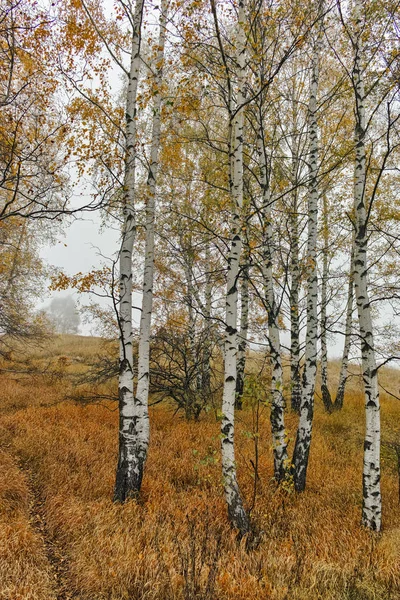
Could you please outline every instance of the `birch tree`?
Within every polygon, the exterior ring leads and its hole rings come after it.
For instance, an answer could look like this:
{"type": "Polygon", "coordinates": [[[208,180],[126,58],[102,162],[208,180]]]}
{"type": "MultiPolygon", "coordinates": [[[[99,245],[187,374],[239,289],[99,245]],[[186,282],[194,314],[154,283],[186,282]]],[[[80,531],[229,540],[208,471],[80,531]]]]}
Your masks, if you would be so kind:
{"type": "Polygon", "coordinates": [[[352,244],[350,266],[348,277],[348,288],[346,302],[346,312],[344,338],[344,346],[341,361],[341,365],[337,390],[335,400],[333,404],[333,410],[337,411],[342,409],[344,400],[344,396],[348,375],[348,367],[351,344],[351,340],[353,317],[354,291],[354,241],[352,244]]]}
{"type": "Polygon", "coordinates": [[[296,155],[293,154],[292,164],[293,174],[293,182],[292,203],[290,217],[290,231],[291,235],[290,254],[290,273],[291,277],[290,288],[290,322],[291,344],[290,350],[291,370],[291,408],[296,412],[300,412],[301,398],[300,348],[300,330],[299,307],[300,272],[299,259],[299,242],[298,203],[297,176],[298,168],[296,155]]]}
{"type": "Polygon", "coordinates": [[[366,158],[365,139],[366,129],[364,73],[363,31],[365,26],[362,14],[363,8],[360,0],[354,2],[354,30],[351,36],[351,40],[354,56],[352,75],[354,90],[356,124],[354,134],[354,141],[356,153],[354,171],[354,202],[355,224],[354,255],[354,282],[361,342],[362,365],[365,396],[366,426],[364,448],[363,473],[363,503],[362,516],[363,524],[371,529],[379,531],[381,526],[380,451],[380,406],[372,320],[367,281],[367,249],[368,241],[366,191],[366,158]]]}
{"type": "Polygon", "coordinates": [[[231,243],[228,258],[225,323],[224,383],[222,405],[221,440],[223,482],[229,518],[233,526],[238,529],[242,536],[250,531],[250,520],[244,506],[237,479],[234,443],[234,417],[237,371],[237,342],[238,284],[242,243],[243,172],[243,147],[244,113],[243,104],[245,97],[245,63],[246,37],[244,29],[246,16],[245,11],[245,0],[239,0],[235,37],[237,82],[236,101],[234,105],[232,81],[221,38],[215,2],[211,0],[211,7],[213,14],[216,33],[222,58],[226,71],[228,87],[230,192],[232,204],[231,243]]]}
{"type": "Polygon", "coordinates": [[[322,398],[325,408],[328,412],[332,412],[332,400],[328,385],[328,362],[327,339],[327,321],[328,291],[327,287],[328,283],[328,268],[329,236],[328,229],[329,225],[328,208],[327,196],[324,192],[323,197],[322,224],[323,240],[323,259],[321,283],[321,314],[320,318],[321,326],[321,332],[320,336],[321,344],[321,390],[322,398]]]}
{"type": "Polygon", "coordinates": [[[354,58],[353,75],[355,98],[356,123],[354,139],[356,150],[354,186],[355,232],[354,257],[354,277],[355,293],[358,313],[361,343],[363,378],[365,393],[366,427],[364,447],[363,474],[363,507],[362,516],[363,524],[371,529],[379,531],[381,527],[380,452],[380,406],[373,332],[372,318],[367,283],[367,246],[368,242],[367,221],[367,211],[365,193],[366,169],[366,156],[364,139],[366,127],[365,116],[365,95],[363,75],[364,62],[362,39],[363,28],[362,24],[361,3],[357,0],[354,5],[355,33],[353,37],[354,58]]]}
{"type": "Polygon", "coordinates": [[[125,167],[123,197],[123,227],[120,254],[120,287],[119,310],[120,350],[119,388],[119,441],[118,462],[114,495],[114,500],[122,502],[137,495],[141,485],[144,461],[143,444],[138,445],[138,428],[143,441],[146,436],[147,425],[143,426],[143,420],[147,420],[142,411],[142,421],[139,426],[133,391],[133,356],[132,345],[133,341],[132,320],[132,258],[136,234],[135,185],[137,122],[137,96],[140,62],[141,29],[144,0],[137,0],[134,13],[130,15],[132,20],[132,36],[130,65],[126,100],[125,167]]]}
{"type": "Polygon", "coordinates": [[[150,434],[148,408],[150,357],[150,334],[153,298],[154,260],[154,228],[159,160],[159,154],[161,130],[162,79],[166,33],[167,10],[168,6],[167,0],[162,0],[159,27],[159,36],[155,61],[155,73],[153,91],[154,98],[150,155],[150,161],[147,182],[147,195],[145,237],[144,266],[142,293],[142,301],[139,336],[137,378],[136,394],[134,399],[136,418],[135,428],[136,442],[135,449],[137,465],[137,473],[134,484],[134,491],[139,493],[143,476],[144,466],[147,456],[150,434]]]}
{"type": "Polygon", "coordinates": [[[394,56],[389,43],[386,50],[385,43],[396,25],[390,7],[385,4],[386,15],[382,17],[376,30],[370,27],[367,20],[368,10],[373,8],[373,3],[366,3],[356,0],[349,10],[349,17],[346,22],[340,2],[338,7],[345,32],[349,40],[352,53],[349,72],[354,98],[355,125],[354,132],[354,147],[355,153],[353,194],[354,208],[353,278],[358,317],[365,404],[365,433],[363,467],[363,493],[362,522],[368,528],[378,532],[381,528],[382,503],[380,484],[380,403],[378,381],[378,370],[368,277],[370,266],[368,259],[368,248],[371,241],[370,222],[374,204],[379,195],[383,177],[392,169],[388,162],[395,149],[399,147],[397,124],[400,118],[398,107],[398,88],[390,77],[383,77],[391,70],[394,56]],[[374,127],[377,122],[385,127],[383,131],[374,127]],[[378,52],[383,56],[383,60],[376,59],[378,52]],[[380,119],[375,121],[370,117],[380,115],[380,119]],[[371,115],[367,119],[367,108],[371,115]]]}
{"type": "Polygon", "coordinates": [[[307,323],[305,353],[305,360],[299,422],[293,456],[294,472],[294,483],[296,491],[304,491],[306,483],[306,477],[310,447],[314,406],[314,395],[317,364],[318,314],[317,315],[318,295],[317,252],[317,241],[318,189],[318,143],[317,100],[319,77],[319,69],[322,35],[322,20],[324,5],[322,0],[318,0],[317,6],[319,20],[317,33],[314,37],[310,89],[308,134],[309,138],[309,180],[308,203],[307,276],[307,323]]]}
{"type": "MultiPolygon", "coordinates": [[[[325,409],[328,413],[339,411],[343,408],[344,397],[348,376],[348,372],[352,335],[353,312],[354,296],[354,262],[353,258],[354,252],[354,238],[352,243],[347,285],[347,291],[345,307],[344,341],[342,354],[340,364],[339,378],[335,397],[332,399],[328,386],[328,363],[326,333],[327,329],[327,300],[326,281],[328,277],[327,255],[328,249],[328,235],[324,230],[323,269],[321,291],[321,388],[322,398],[325,409]]],[[[324,206],[327,200],[324,197],[324,206]]],[[[324,222],[324,228],[328,223],[324,222]]],[[[328,218],[324,216],[324,221],[328,218]]]]}
{"type": "MultiPolygon", "coordinates": [[[[299,414],[301,402],[300,341],[300,322],[299,305],[301,281],[300,255],[299,246],[300,241],[299,220],[299,186],[301,167],[300,162],[301,130],[299,110],[298,106],[299,102],[298,91],[296,94],[296,84],[299,77],[297,73],[293,76],[292,71],[292,82],[290,112],[292,132],[290,139],[290,181],[292,188],[290,210],[290,262],[289,266],[290,276],[290,290],[289,294],[290,314],[290,357],[291,379],[291,408],[299,414]]],[[[294,63],[294,69],[298,64],[294,63]]]]}
{"type": "Polygon", "coordinates": [[[250,300],[249,293],[249,266],[250,254],[248,240],[244,245],[243,259],[241,268],[240,283],[240,329],[239,333],[237,367],[236,389],[235,408],[241,411],[242,407],[242,400],[244,389],[244,385],[246,361],[246,354],[248,342],[249,316],[249,304],[250,300]]]}
{"type": "Polygon", "coordinates": [[[279,310],[275,297],[273,269],[273,250],[274,246],[272,222],[272,202],[270,190],[263,125],[262,112],[260,108],[258,115],[258,124],[257,147],[260,169],[260,182],[262,197],[261,203],[262,235],[262,263],[263,282],[265,293],[265,303],[268,316],[268,338],[272,371],[271,380],[271,411],[270,415],[273,444],[274,466],[274,479],[279,483],[285,478],[288,468],[287,439],[284,418],[285,401],[283,394],[283,373],[279,326],[278,322],[279,310]]]}

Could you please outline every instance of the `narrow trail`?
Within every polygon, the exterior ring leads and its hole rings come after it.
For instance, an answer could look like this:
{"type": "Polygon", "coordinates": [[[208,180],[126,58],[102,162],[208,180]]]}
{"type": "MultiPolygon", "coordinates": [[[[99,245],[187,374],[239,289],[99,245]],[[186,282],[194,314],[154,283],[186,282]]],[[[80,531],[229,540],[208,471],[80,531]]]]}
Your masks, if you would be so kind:
{"type": "Polygon", "coordinates": [[[55,600],[72,600],[77,596],[68,590],[68,562],[59,544],[51,536],[46,519],[45,503],[38,484],[32,471],[24,463],[17,459],[18,466],[25,475],[30,495],[30,522],[34,531],[37,533],[42,541],[49,566],[55,600]]]}

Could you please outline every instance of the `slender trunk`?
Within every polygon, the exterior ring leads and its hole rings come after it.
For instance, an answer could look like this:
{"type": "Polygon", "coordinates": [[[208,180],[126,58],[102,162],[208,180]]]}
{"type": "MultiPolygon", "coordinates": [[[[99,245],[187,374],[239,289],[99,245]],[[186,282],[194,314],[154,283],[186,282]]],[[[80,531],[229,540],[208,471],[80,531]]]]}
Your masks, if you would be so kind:
{"type": "Polygon", "coordinates": [[[236,390],[237,356],[237,322],[238,296],[237,283],[239,275],[239,265],[242,245],[241,230],[241,216],[243,204],[243,145],[244,111],[242,105],[244,100],[245,70],[245,51],[246,41],[243,26],[245,19],[244,0],[239,0],[239,6],[237,28],[237,40],[238,86],[236,108],[236,114],[232,109],[234,103],[230,103],[230,118],[231,122],[230,133],[230,181],[233,210],[231,229],[231,244],[228,261],[226,301],[226,325],[224,371],[224,382],[222,406],[221,438],[223,482],[229,517],[233,526],[239,530],[240,536],[248,533],[250,529],[250,520],[244,506],[237,479],[234,443],[234,410],[236,390]]]}
{"type": "Polygon", "coordinates": [[[363,474],[363,496],[362,521],[365,526],[373,530],[379,531],[381,527],[380,452],[380,405],[371,311],[368,293],[367,273],[368,269],[367,260],[367,245],[368,241],[366,200],[365,196],[366,172],[365,130],[366,130],[364,81],[363,76],[362,17],[362,5],[360,0],[356,0],[354,6],[356,32],[353,41],[354,55],[353,78],[355,93],[356,124],[355,131],[355,144],[356,150],[354,192],[354,203],[356,224],[355,229],[354,260],[354,281],[360,331],[363,378],[365,394],[365,405],[366,423],[364,447],[363,474]]]}
{"type": "Polygon", "coordinates": [[[351,343],[351,338],[353,315],[354,280],[353,278],[354,262],[354,240],[351,252],[351,258],[348,285],[348,290],[346,306],[345,334],[344,345],[338,384],[335,401],[333,407],[336,412],[342,409],[343,405],[345,389],[348,376],[348,366],[351,343]]]}
{"type": "Polygon", "coordinates": [[[240,290],[241,306],[240,329],[238,347],[237,371],[236,388],[235,409],[242,410],[242,398],[244,390],[244,378],[246,362],[246,355],[249,318],[249,249],[248,244],[246,244],[243,259],[242,271],[240,280],[241,282],[240,290]]]}
{"type": "Polygon", "coordinates": [[[328,365],[327,342],[327,306],[328,302],[327,295],[328,269],[329,235],[329,227],[328,204],[326,195],[324,193],[323,198],[323,208],[322,221],[323,233],[323,262],[322,269],[321,292],[321,376],[321,391],[323,403],[326,411],[330,414],[334,409],[328,385],[328,365]]]}
{"type": "Polygon", "coordinates": [[[136,496],[141,484],[141,470],[136,451],[136,427],[137,423],[133,390],[133,357],[132,344],[133,340],[132,323],[132,262],[133,246],[136,235],[135,190],[136,143],[136,106],[140,58],[141,26],[143,10],[143,0],[137,0],[133,20],[131,60],[126,103],[126,134],[125,167],[123,198],[123,230],[120,254],[120,289],[119,312],[120,342],[119,395],[119,449],[114,496],[115,501],[123,502],[129,498],[136,496]]]}
{"type": "MultiPolygon", "coordinates": [[[[188,313],[188,334],[190,353],[190,362],[193,366],[197,362],[195,342],[196,334],[196,323],[194,307],[194,296],[193,283],[192,268],[193,264],[190,256],[191,250],[189,241],[189,246],[186,251],[184,248],[183,252],[187,252],[189,254],[184,258],[185,262],[186,282],[186,294],[185,294],[188,313]]],[[[195,390],[198,387],[196,379],[195,390]]]]}
{"type": "Polygon", "coordinates": [[[309,176],[308,209],[307,269],[307,320],[305,354],[305,360],[299,423],[293,456],[294,473],[294,485],[297,492],[304,491],[306,484],[306,478],[311,440],[314,405],[314,395],[317,366],[317,353],[318,313],[317,309],[318,297],[317,256],[317,227],[318,205],[318,135],[317,112],[317,98],[319,78],[319,59],[321,50],[323,1],[319,0],[318,5],[318,11],[320,23],[314,46],[310,92],[308,133],[309,139],[309,176]]]}
{"type": "Polygon", "coordinates": [[[211,321],[212,299],[211,265],[211,261],[210,244],[207,242],[205,254],[206,254],[206,272],[205,295],[204,315],[205,323],[205,328],[206,334],[204,340],[204,361],[202,371],[202,384],[203,392],[209,401],[210,400],[211,390],[211,365],[212,343],[212,325],[211,321]]]}
{"type": "Polygon", "coordinates": [[[296,140],[297,119],[296,110],[293,100],[293,121],[294,133],[292,137],[292,184],[293,188],[292,197],[292,204],[290,216],[290,232],[291,242],[290,249],[291,253],[290,260],[290,274],[291,278],[289,303],[290,301],[290,328],[291,340],[290,355],[291,377],[291,406],[292,410],[298,413],[300,412],[301,396],[300,357],[300,334],[299,311],[300,270],[299,263],[299,236],[298,213],[298,192],[297,188],[298,178],[298,144],[296,140]]]}
{"type": "Polygon", "coordinates": [[[190,376],[187,383],[186,397],[185,414],[187,420],[197,419],[201,410],[200,396],[202,392],[202,382],[201,361],[197,355],[196,342],[196,322],[194,306],[195,292],[193,282],[193,262],[191,240],[190,235],[186,249],[182,243],[183,252],[185,253],[184,259],[185,263],[186,283],[186,302],[188,310],[188,325],[187,334],[189,342],[189,352],[187,357],[188,363],[188,372],[190,376]]]}
{"type": "Polygon", "coordinates": [[[265,291],[265,303],[268,314],[268,336],[270,351],[270,357],[272,369],[271,382],[271,409],[270,416],[273,444],[274,466],[274,476],[276,481],[280,482],[285,479],[288,467],[288,458],[284,415],[285,403],[283,395],[283,375],[280,340],[280,334],[278,322],[279,309],[276,303],[273,280],[273,234],[271,218],[271,202],[269,182],[265,152],[262,118],[260,113],[257,145],[260,167],[260,183],[262,190],[262,217],[263,229],[262,252],[262,268],[265,291]]]}
{"type": "Polygon", "coordinates": [[[150,357],[150,341],[153,295],[155,202],[157,189],[158,157],[160,144],[161,122],[161,99],[162,71],[166,31],[166,21],[167,15],[166,0],[161,2],[160,28],[156,61],[156,71],[154,83],[155,91],[153,111],[152,134],[150,156],[150,164],[148,174],[147,187],[146,224],[144,268],[142,291],[142,301],[138,350],[138,375],[135,400],[136,425],[135,430],[136,436],[135,449],[137,465],[137,492],[140,491],[144,467],[148,451],[150,430],[148,408],[150,357]]]}

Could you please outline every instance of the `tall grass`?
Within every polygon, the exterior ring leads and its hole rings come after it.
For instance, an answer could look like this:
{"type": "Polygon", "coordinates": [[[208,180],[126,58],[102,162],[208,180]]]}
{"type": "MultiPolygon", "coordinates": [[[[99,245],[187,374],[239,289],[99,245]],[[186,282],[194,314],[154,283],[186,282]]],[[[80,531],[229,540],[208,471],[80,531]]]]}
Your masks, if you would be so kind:
{"type": "MultiPolygon", "coordinates": [[[[223,497],[219,453],[219,424],[210,413],[198,423],[189,423],[174,415],[167,405],[151,409],[152,437],[141,500],[121,506],[111,503],[117,452],[117,415],[113,406],[79,406],[70,402],[56,403],[65,393],[64,381],[15,381],[5,374],[1,379],[2,406],[7,408],[0,418],[0,434],[7,447],[1,456],[12,472],[1,479],[0,498],[8,535],[20,541],[1,557],[0,575],[8,569],[16,591],[0,597],[11,599],[52,598],[44,547],[29,520],[29,493],[25,477],[10,455],[16,456],[26,470],[32,473],[44,504],[47,534],[63,553],[70,597],[86,600],[240,600],[256,598],[278,600],[397,600],[400,596],[400,520],[395,453],[386,449],[382,464],[383,533],[374,536],[360,526],[363,429],[363,403],[361,390],[353,384],[342,412],[327,416],[317,400],[307,491],[300,495],[275,488],[267,407],[262,409],[260,425],[258,494],[252,516],[260,532],[260,544],[253,552],[247,552],[244,543],[238,546],[234,532],[229,529],[223,497]],[[18,584],[21,564],[31,589],[18,584]],[[51,398],[55,406],[40,406],[51,398]],[[15,504],[17,517],[9,518],[15,504]]],[[[254,483],[254,445],[252,409],[247,407],[237,419],[237,457],[239,476],[245,498],[251,503],[254,483]]],[[[383,439],[391,439],[399,433],[399,401],[382,396],[383,439]]],[[[293,440],[298,417],[288,413],[289,436],[293,440]]],[[[393,385],[398,385],[397,373],[389,372],[393,385]]]]}

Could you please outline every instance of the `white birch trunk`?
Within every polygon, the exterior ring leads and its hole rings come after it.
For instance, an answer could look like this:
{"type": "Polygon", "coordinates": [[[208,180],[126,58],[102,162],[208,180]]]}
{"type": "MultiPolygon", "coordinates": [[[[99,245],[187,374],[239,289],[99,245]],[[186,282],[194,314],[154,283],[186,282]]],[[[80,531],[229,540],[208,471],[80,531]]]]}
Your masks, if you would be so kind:
{"type": "Polygon", "coordinates": [[[341,365],[338,384],[335,401],[333,407],[335,411],[341,410],[343,406],[345,389],[348,376],[348,366],[351,343],[351,339],[353,315],[354,282],[353,276],[354,266],[354,240],[353,242],[351,253],[351,257],[346,308],[345,333],[344,346],[342,356],[341,365]]]}
{"type": "Polygon", "coordinates": [[[166,0],[162,0],[159,27],[158,49],[155,63],[156,67],[154,85],[153,117],[150,156],[150,163],[147,182],[146,226],[144,270],[143,276],[141,313],[138,350],[138,369],[136,395],[134,400],[135,404],[136,428],[136,449],[135,447],[138,474],[137,479],[137,491],[140,491],[144,467],[148,451],[150,431],[149,424],[148,403],[150,376],[150,337],[153,299],[154,259],[154,237],[155,205],[157,187],[158,159],[160,143],[161,123],[161,108],[162,96],[161,92],[164,51],[166,32],[167,4],[166,0]]]}
{"type": "Polygon", "coordinates": [[[329,227],[328,204],[325,193],[323,196],[323,212],[322,217],[323,239],[323,259],[321,285],[321,337],[321,390],[322,398],[325,409],[328,413],[332,412],[334,407],[328,385],[328,363],[327,340],[327,306],[328,302],[327,293],[328,271],[329,234],[329,227]]]}
{"type": "Polygon", "coordinates": [[[184,244],[182,244],[183,252],[185,252],[184,261],[184,267],[186,279],[186,292],[185,297],[188,310],[188,323],[187,334],[189,341],[189,355],[187,358],[193,377],[189,384],[191,389],[188,392],[185,407],[185,416],[187,420],[197,420],[200,415],[202,403],[200,399],[202,391],[202,367],[201,360],[197,354],[196,343],[196,322],[194,306],[194,300],[197,295],[193,283],[193,264],[191,235],[189,238],[188,243],[184,249],[184,244]]]}
{"type": "Polygon", "coordinates": [[[246,354],[248,333],[249,319],[249,249],[247,244],[243,256],[243,260],[242,271],[240,279],[241,283],[240,290],[241,309],[240,320],[240,329],[238,347],[237,371],[235,409],[242,410],[242,398],[244,390],[244,378],[246,362],[246,354]]]}
{"type": "Polygon", "coordinates": [[[368,293],[367,274],[367,244],[368,240],[366,200],[365,196],[366,172],[365,131],[366,127],[364,82],[363,78],[362,7],[360,0],[354,2],[355,32],[353,39],[354,56],[353,77],[355,96],[356,121],[355,136],[356,157],[355,163],[354,198],[355,217],[356,221],[354,251],[354,284],[358,313],[361,344],[363,378],[365,394],[365,406],[366,422],[363,467],[363,496],[362,521],[365,526],[378,532],[381,527],[380,452],[380,405],[371,311],[368,293]]]}
{"type": "Polygon", "coordinates": [[[204,351],[204,363],[202,367],[202,383],[203,392],[209,401],[210,400],[211,390],[211,365],[212,343],[212,324],[211,320],[212,304],[212,292],[211,269],[211,260],[210,243],[208,240],[207,243],[205,252],[206,266],[205,298],[204,312],[205,328],[206,333],[204,341],[205,348],[204,351]]]}
{"type": "Polygon", "coordinates": [[[262,252],[262,269],[265,293],[265,300],[268,316],[268,336],[270,351],[270,357],[272,369],[271,380],[271,408],[270,417],[272,433],[274,464],[274,478],[279,483],[285,479],[288,469],[287,439],[284,420],[285,403],[283,393],[283,375],[280,340],[280,334],[278,322],[279,310],[276,302],[273,281],[273,235],[271,217],[271,200],[265,153],[263,130],[260,113],[257,141],[260,169],[260,183],[262,190],[262,217],[263,229],[262,252]]]}
{"type": "Polygon", "coordinates": [[[310,91],[308,132],[309,140],[309,176],[308,209],[307,269],[307,321],[305,351],[305,360],[299,422],[293,456],[294,484],[296,491],[304,491],[306,484],[306,478],[311,440],[314,405],[314,397],[317,362],[318,314],[317,238],[318,192],[318,135],[317,112],[317,98],[319,78],[319,62],[321,49],[323,2],[319,0],[318,5],[318,13],[320,20],[316,39],[314,45],[310,91]]]}
{"type": "Polygon", "coordinates": [[[132,261],[133,247],[136,235],[135,187],[136,150],[137,128],[136,121],[138,80],[140,65],[141,26],[143,11],[143,0],[137,0],[133,20],[131,59],[126,102],[126,129],[125,168],[123,198],[123,229],[120,256],[120,289],[119,312],[120,344],[119,397],[119,449],[114,496],[115,501],[123,502],[128,499],[136,496],[139,488],[140,471],[136,453],[136,440],[137,434],[134,396],[133,391],[133,357],[132,344],[133,340],[132,323],[132,261]]]}
{"type": "MultiPolygon", "coordinates": [[[[231,234],[231,246],[228,258],[226,302],[226,325],[224,371],[224,382],[222,406],[221,441],[223,484],[229,517],[233,526],[239,530],[240,536],[248,533],[250,529],[250,523],[248,515],[244,507],[237,479],[234,444],[234,414],[236,387],[237,365],[237,326],[239,265],[242,245],[241,232],[241,215],[243,204],[243,140],[244,118],[242,105],[245,95],[245,51],[246,41],[243,26],[245,19],[245,9],[244,0],[239,0],[239,5],[236,42],[237,46],[238,87],[236,104],[237,110],[231,125],[230,152],[230,167],[231,195],[233,207],[233,212],[231,234]]],[[[231,104],[230,108],[231,118],[233,113],[231,104]]]]}
{"type": "Polygon", "coordinates": [[[295,100],[293,98],[292,115],[293,129],[291,155],[292,153],[292,178],[291,182],[293,187],[291,212],[290,217],[290,235],[291,239],[290,256],[290,291],[289,295],[290,309],[290,330],[291,338],[290,355],[291,377],[291,410],[300,413],[301,395],[300,358],[300,334],[299,311],[300,272],[299,259],[299,235],[298,212],[298,192],[297,188],[299,163],[298,158],[298,143],[296,139],[297,129],[297,113],[295,105],[295,100]]]}
{"type": "Polygon", "coordinates": [[[296,412],[300,413],[301,395],[300,358],[300,338],[299,305],[300,274],[299,259],[299,237],[297,196],[297,192],[295,189],[293,199],[291,219],[291,248],[290,271],[291,275],[290,298],[290,324],[291,342],[290,353],[291,375],[291,408],[296,412]]]}

